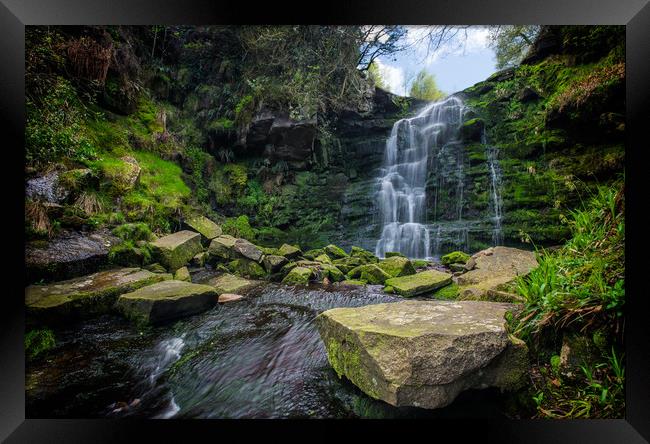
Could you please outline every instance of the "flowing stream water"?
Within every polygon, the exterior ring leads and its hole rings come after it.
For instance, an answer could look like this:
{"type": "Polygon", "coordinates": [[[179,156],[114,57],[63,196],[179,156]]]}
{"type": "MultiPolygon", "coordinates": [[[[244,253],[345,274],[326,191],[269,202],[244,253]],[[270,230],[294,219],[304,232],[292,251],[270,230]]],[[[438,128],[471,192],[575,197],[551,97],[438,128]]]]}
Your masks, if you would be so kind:
{"type": "MultiPolygon", "coordinates": [[[[117,317],[108,315],[55,331],[58,346],[43,359],[28,364],[26,375],[26,415],[31,418],[48,417],[238,418],[466,417],[503,417],[502,398],[495,390],[467,391],[448,407],[433,411],[414,408],[396,408],[366,396],[346,379],[339,379],[328,363],[324,347],[314,323],[315,317],[324,310],[337,307],[353,307],[401,300],[382,291],[380,286],[342,288],[334,286],[290,287],[278,284],[268,284],[252,292],[246,299],[218,306],[204,313],[161,326],[140,329],[117,317]]],[[[215,273],[207,270],[192,274],[194,282],[203,282],[215,273]]]]}

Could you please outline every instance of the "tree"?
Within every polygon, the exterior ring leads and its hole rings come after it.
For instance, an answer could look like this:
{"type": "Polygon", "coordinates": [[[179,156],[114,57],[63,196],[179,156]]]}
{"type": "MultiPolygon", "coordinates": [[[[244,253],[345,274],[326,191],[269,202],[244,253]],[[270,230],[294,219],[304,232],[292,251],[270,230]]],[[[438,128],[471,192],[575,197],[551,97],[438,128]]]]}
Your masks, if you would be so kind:
{"type": "Polygon", "coordinates": [[[539,33],[542,26],[534,25],[501,25],[490,28],[490,45],[495,51],[496,58],[497,62],[496,67],[500,69],[516,65],[521,61],[539,33]]]}
{"type": "Polygon", "coordinates": [[[420,71],[411,85],[409,96],[424,100],[437,101],[442,99],[447,95],[437,88],[434,76],[423,70],[420,71]]]}
{"type": "Polygon", "coordinates": [[[387,86],[384,81],[379,70],[377,63],[373,62],[368,66],[368,74],[369,78],[376,87],[386,90],[387,86]]]}

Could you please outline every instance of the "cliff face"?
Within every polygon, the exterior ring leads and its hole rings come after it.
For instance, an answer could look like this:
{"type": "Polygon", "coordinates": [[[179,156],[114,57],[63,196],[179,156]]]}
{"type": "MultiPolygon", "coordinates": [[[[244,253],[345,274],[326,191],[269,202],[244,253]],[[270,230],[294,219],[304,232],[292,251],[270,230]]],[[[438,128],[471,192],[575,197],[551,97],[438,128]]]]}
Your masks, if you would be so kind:
{"type": "MultiPolygon", "coordinates": [[[[235,235],[252,237],[261,244],[298,243],[304,248],[323,246],[331,242],[346,247],[357,245],[372,250],[380,234],[376,193],[387,138],[396,120],[412,115],[426,103],[389,94],[363,81],[361,99],[307,120],[265,98],[251,96],[242,78],[241,51],[233,37],[235,28],[192,28],[184,40],[172,38],[173,28],[160,40],[140,27],[75,27],[62,29],[29,28],[27,73],[28,101],[28,180],[39,179],[55,164],[68,190],[63,202],[29,202],[30,220],[40,223],[26,228],[28,236],[42,238],[60,229],[93,230],[129,222],[145,222],[158,233],[176,230],[185,214],[206,213],[235,235]],[[126,174],[130,171],[139,173],[133,182],[126,174]]],[[[493,243],[497,200],[499,204],[502,242],[514,245],[529,237],[536,245],[558,244],[569,232],[560,215],[575,206],[595,183],[608,181],[624,168],[624,31],[616,27],[550,27],[542,34],[522,65],[496,73],[486,80],[455,94],[466,106],[460,142],[452,149],[429,153],[426,220],[439,253],[459,248],[474,251],[493,243]],[[460,199],[462,218],[457,217],[460,199]]]]}

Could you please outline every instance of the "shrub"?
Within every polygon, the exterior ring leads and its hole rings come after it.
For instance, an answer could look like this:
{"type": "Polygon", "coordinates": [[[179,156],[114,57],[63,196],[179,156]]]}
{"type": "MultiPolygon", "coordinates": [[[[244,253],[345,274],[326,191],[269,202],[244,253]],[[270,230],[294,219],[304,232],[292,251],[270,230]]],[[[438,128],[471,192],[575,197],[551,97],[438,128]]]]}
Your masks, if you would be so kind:
{"type": "Polygon", "coordinates": [[[46,351],[53,348],[56,344],[55,338],[53,333],[50,329],[44,328],[36,329],[31,330],[25,335],[24,344],[26,357],[29,359],[34,359],[41,354],[46,351]]]}

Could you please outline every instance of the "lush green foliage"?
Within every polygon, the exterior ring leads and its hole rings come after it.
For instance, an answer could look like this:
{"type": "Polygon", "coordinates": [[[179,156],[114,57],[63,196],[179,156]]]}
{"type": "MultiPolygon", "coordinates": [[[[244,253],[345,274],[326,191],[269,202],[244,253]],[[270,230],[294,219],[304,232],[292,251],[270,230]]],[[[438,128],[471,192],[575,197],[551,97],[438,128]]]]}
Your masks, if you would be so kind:
{"type": "Polygon", "coordinates": [[[540,26],[536,25],[501,25],[491,27],[490,32],[490,41],[495,53],[497,63],[496,67],[500,69],[518,64],[531,46],[540,30],[540,26]]]}
{"type": "Polygon", "coordinates": [[[412,97],[419,99],[433,101],[437,101],[443,99],[446,95],[437,86],[434,76],[423,69],[417,75],[411,86],[409,94],[412,97]]]}

